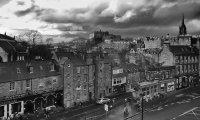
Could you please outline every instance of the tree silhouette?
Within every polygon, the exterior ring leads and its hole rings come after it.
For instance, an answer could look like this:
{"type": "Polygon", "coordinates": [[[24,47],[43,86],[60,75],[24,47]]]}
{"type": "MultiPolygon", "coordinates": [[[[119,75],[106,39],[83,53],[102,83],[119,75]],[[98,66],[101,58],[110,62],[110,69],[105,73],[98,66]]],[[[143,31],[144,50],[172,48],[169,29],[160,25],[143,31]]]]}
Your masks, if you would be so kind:
{"type": "Polygon", "coordinates": [[[37,44],[35,43],[42,40],[42,34],[36,30],[32,30],[28,31],[17,36],[16,38],[18,41],[22,41],[26,40],[27,41],[31,44],[35,44],[33,45],[37,44]]]}

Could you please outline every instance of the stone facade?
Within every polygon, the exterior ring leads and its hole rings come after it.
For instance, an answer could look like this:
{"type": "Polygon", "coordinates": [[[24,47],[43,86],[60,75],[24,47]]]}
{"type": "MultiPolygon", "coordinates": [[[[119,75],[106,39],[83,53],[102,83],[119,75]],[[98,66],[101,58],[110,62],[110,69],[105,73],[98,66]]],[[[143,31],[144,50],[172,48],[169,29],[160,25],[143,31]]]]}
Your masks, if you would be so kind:
{"type": "Polygon", "coordinates": [[[94,85],[95,95],[95,99],[97,99],[103,97],[112,95],[112,87],[111,85],[112,81],[111,76],[112,72],[111,68],[111,64],[108,60],[107,58],[103,58],[97,57],[95,60],[95,81],[94,85]]]}
{"type": "Polygon", "coordinates": [[[92,101],[94,98],[94,76],[95,68],[93,64],[86,64],[86,62],[76,56],[73,55],[73,57],[69,55],[68,57],[71,59],[66,59],[62,65],[63,72],[64,78],[63,77],[64,83],[64,104],[66,108],[72,107],[77,105],[81,103],[92,101]]]}
{"type": "Polygon", "coordinates": [[[32,61],[28,63],[30,65],[33,67],[33,72],[28,71],[27,67],[27,63],[28,62],[22,61],[18,62],[8,63],[1,63],[2,68],[5,72],[7,71],[10,75],[10,77],[7,73],[2,73],[0,74],[1,78],[0,89],[0,111],[4,110],[4,114],[0,114],[0,118],[4,117],[6,118],[9,116],[13,116],[14,113],[17,112],[20,114],[33,113],[35,109],[43,108],[55,105],[59,105],[62,106],[62,97],[63,81],[61,80],[61,76],[55,69],[51,69],[50,65],[55,65],[50,61],[32,61]]]}

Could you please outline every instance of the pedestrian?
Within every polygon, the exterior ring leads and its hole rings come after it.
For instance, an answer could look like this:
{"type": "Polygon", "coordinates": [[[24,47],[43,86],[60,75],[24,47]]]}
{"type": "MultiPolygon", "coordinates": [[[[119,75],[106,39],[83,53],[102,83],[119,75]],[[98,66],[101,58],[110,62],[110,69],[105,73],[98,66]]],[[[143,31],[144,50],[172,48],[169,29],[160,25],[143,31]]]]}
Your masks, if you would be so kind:
{"type": "Polygon", "coordinates": [[[115,101],[115,98],[112,99],[114,104],[115,101]]]}
{"type": "Polygon", "coordinates": [[[124,107],[124,116],[128,116],[129,112],[128,113],[128,108],[126,107],[124,107]]]}
{"type": "Polygon", "coordinates": [[[127,102],[127,98],[125,98],[125,104],[127,102]]]}

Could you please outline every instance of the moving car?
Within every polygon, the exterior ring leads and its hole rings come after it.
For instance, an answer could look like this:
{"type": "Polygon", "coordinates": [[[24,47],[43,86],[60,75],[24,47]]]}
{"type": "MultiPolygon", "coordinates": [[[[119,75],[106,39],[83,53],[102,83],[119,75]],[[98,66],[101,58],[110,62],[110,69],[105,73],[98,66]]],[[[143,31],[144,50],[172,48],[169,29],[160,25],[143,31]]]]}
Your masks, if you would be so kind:
{"type": "Polygon", "coordinates": [[[104,104],[110,102],[110,99],[108,98],[100,98],[95,102],[98,104],[104,104]]]}

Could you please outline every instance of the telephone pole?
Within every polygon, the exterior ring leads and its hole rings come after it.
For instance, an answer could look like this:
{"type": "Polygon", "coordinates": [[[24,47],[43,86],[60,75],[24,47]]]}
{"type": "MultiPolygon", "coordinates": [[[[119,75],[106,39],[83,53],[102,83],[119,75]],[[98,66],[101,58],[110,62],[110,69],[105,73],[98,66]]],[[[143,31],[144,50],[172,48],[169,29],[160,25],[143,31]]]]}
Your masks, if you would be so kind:
{"type": "Polygon", "coordinates": [[[144,98],[144,93],[142,93],[140,94],[142,98],[141,103],[141,119],[143,120],[144,112],[144,103],[143,96],[144,98]]]}

